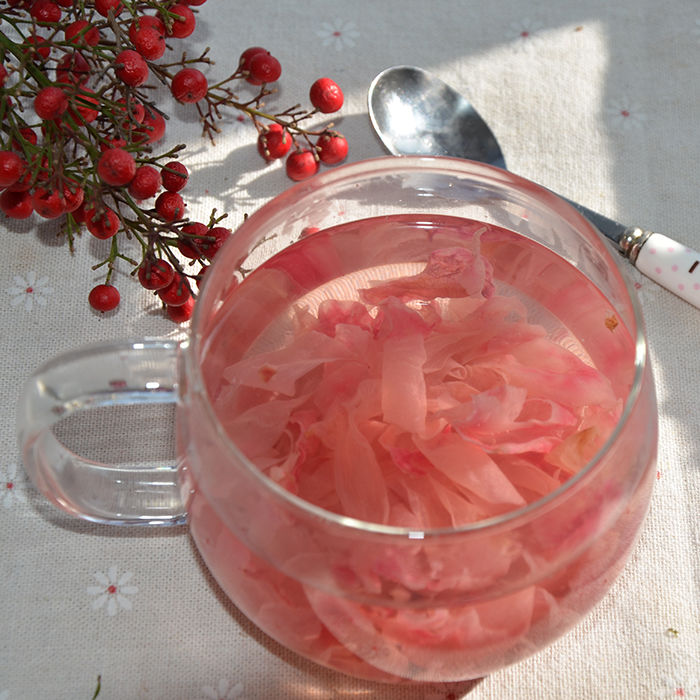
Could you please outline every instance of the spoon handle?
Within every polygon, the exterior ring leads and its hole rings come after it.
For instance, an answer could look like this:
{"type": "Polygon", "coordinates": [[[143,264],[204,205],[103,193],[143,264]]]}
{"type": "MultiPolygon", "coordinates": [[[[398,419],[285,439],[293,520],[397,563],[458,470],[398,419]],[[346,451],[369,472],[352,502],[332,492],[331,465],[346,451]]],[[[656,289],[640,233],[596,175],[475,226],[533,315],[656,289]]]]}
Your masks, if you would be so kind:
{"type": "Polygon", "coordinates": [[[700,253],[662,234],[634,227],[627,230],[619,243],[621,253],[645,275],[665,288],[696,307],[700,309],[700,253]]]}
{"type": "Polygon", "coordinates": [[[700,308],[700,253],[662,234],[644,230],[638,227],[627,227],[620,223],[591,210],[580,204],[567,199],[569,203],[581,213],[618,247],[619,251],[641,272],[660,285],[697,308],[700,308]]]}

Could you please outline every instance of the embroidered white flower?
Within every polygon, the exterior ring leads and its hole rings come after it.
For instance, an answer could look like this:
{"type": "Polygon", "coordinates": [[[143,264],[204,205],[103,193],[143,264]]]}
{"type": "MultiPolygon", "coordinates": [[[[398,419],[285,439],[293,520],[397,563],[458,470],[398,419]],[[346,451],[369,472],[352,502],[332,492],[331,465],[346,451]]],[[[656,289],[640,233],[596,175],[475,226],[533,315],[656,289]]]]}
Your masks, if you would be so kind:
{"type": "MultiPolygon", "coordinates": [[[[15,463],[11,463],[6,466],[0,467],[0,504],[7,508],[19,501],[24,500],[24,487],[26,482],[26,478],[23,471],[15,463]]],[[[2,695],[0,695],[0,700],[2,700],[2,695]]]]}
{"type": "Polygon", "coordinates": [[[16,274],[13,281],[13,285],[6,290],[12,297],[11,304],[12,307],[23,305],[25,310],[28,312],[32,310],[35,304],[45,306],[47,302],[47,297],[53,293],[53,289],[47,285],[49,277],[45,276],[38,278],[36,272],[30,270],[25,277],[16,274]]]}
{"type": "Polygon", "coordinates": [[[321,39],[323,46],[333,46],[336,51],[340,51],[345,47],[354,47],[355,41],[360,35],[354,22],[340,20],[332,23],[324,22],[321,26],[315,33],[321,39]]]}
{"type": "Polygon", "coordinates": [[[656,697],[669,698],[693,698],[700,697],[700,680],[696,677],[689,677],[683,674],[677,674],[672,676],[665,675],[660,678],[664,686],[656,693],[656,697]]]}
{"type": "Polygon", "coordinates": [[[243,684],[239,682],[235,684],[231,683],[225,679],[221,679],[217,685],[216,689],[210,686],[203,686],[202,691],[207,700],[233,700],[237,698],[243,698],[243,684]]]}
{"type": "Polygon", "coordinates": [[[121,610],[132,610],[132,601],[126,596],[135,595],[138,591],[138,587],[128,584],[134,574],[128,571],[119,575],[115,566],[111,566],[106,573],[100,572],[95,572],[94,576],[99,585],[91,585],[86,588],[89,595],[96,596],[92,604],[93,610],[104,608],[108,616],[114,616],[121,610]]]}
{"type": "Polygon", "coordinates": [[[621,97],[609,103],[605,110],[610,122],[614,128],[625,131],[631,129],[641,128],[646,121],[647,117],[639,108],[637,104],[625,97],[621,97]]]}
{"type": "Polygon", "coordinates": [[[513,42],[514,47],[520,49],[528,49],[536,45],[540,38],[538,33],[544,26],[539,22],[525,18],[517,22],[511,23],[508,35],[513,42]]]}

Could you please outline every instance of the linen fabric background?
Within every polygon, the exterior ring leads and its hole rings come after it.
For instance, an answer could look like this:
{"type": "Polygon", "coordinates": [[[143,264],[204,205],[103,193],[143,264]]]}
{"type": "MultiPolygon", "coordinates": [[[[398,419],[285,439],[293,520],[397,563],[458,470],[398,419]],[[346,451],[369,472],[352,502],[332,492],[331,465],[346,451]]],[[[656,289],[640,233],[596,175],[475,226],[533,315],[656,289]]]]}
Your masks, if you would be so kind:
{"type": "MultiPolygon", "coordinates": [[[[119,311],[100,316],[86,302],[89,289],[104,278],[90,267],[105,257],[108,243],[83,235],[73,256],[56,236],[56,225],[35,217],[22,223],[2,218],[0,421],[0,700],[76,700],[92,698],[101,675],[100,700],[214,700],[291,698],[467,699],[596,699],[700,696],[700,430],[700,312],[628,267],[642,302],[658,393],[660,434],[658,472],[650,512],[633,557],[607,597],[579,627],[538,655],[477,682],[411,688],[374,685],[327,671],[293,655],[262,635],[228,602],[206,572],[184,528],[169,531],[119,530],[72,520],[42,503],[24,476],[15,437],[15,405],[22,383],[34,368],[56,354],[90,342],[145,336],[181,337],[183,331],[164,318],[156,299],[128,278],[130,268],[120,263],[115,280],[123,296],[119,311]],[[120,595],[104,594],[111,584],[120,595]]],[[[510,169],[618,220],[662,232],[700,251],[700,126],[700,4],[695,0],[581,0],[493,0],[489,3],[403,0],[209,1],[199,9],[197,30],[184,44],[191,56],[209,45],[216,64],[205,71],[213,79],[227,77],[248,45],[266,46],[283,64],[279,93],[268,101],[272,109],[308,102],[308,87],[319,76],[332,76],[345,90],[346,106],[331,120],[350,141],[349,162],[383,154],[367,116],[366,91],[376,72],[395,64],[415,64],[432,71],[467,95],[498,136],[510,169]]],[[[257,156],[254,126],[229,112],[214,146],[201,136],[194,110],[175,104],[165,92],[160,103],[170,115],[166,144],[186,143],[190,181],[184,192],[191,218],[204,219],[212,207],[229,212],[229,227],[290,185],[280,162],[267,165],[257,156]]],[[[77,433],[80,448],[83,442],[112,456],[125,449],[155,457],[171,455],[169,413],[165,410],[142,414],[123,410],[111,426],[97,413],[77,433]]]]}

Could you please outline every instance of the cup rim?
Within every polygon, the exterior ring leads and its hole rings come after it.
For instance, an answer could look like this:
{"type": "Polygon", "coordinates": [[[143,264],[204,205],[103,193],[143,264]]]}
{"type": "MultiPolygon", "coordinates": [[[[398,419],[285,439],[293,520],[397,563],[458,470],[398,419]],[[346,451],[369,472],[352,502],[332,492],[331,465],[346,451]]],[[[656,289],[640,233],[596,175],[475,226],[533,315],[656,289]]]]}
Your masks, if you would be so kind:
{"type": "MultiPolygon", "coordinates": [[[[649,360],[644,321],[637,295],[621,264],[604,244],[602,234],[570,204],[546,188],[524,177],[481,162],[444,156],[379,156],[342,165],[291,186],[262,205],[233,232],[232,238],[246,232],[285,200],[293,201],[307,193],[361,173],[378,175],[385,165],[387,172],[406,169],[417,171],[433,169],[456,172],[477,177],[479,170],[500,181],[506,180],[524,194],[558,207],[576,221],[577,227],[587,229],[600,239],[601,249],[618,272],[632,309],[636,332],[634,339],[634,374],[629,392],[624,401],[622,412],[614,428],[599,450],[579,471],[556,489],[526,505],[489,518],[458,526],[421,529],[371,522],[329,511],[293,494],[265,475],[236,445],[221,425],[209,397],[198,360],[201,338],[199,329],[203,321],[196,305],[188,340],[183,343],[185,361],[191,378],[189,391],[199,396],[219,439],[231,457],[267,490],[287,505],[303,513],[345,530],[402,539],[421,539],[453,537],[493,530],[520,520],[525,521],[576,489],[579,483],[585,480],[615,443],[626,426],[637,403],[649,360]]],[[[204,298],[212,294],[210,285],[205,285],[202,294],[204,298]]]]}

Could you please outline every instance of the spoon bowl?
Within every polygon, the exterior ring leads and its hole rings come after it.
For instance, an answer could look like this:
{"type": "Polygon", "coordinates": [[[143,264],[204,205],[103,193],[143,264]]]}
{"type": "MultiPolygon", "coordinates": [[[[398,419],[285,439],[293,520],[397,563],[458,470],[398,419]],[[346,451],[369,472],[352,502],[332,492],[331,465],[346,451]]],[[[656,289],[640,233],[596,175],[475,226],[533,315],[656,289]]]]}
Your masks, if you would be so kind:
{"type": "Polygon", "coordinates": [[[374,128],[389,152],[395,155],[443,155],[479,161],[506,169],[505,161],[498,142],[486,123],[476,111],[470,102],[444,82],[419,68],[408,66],[399,66],[382,71],[374,80],[369,90],[369,112],[374,128]]]}

